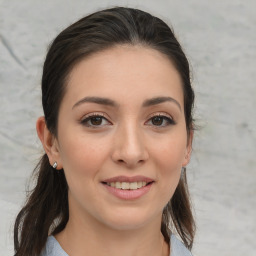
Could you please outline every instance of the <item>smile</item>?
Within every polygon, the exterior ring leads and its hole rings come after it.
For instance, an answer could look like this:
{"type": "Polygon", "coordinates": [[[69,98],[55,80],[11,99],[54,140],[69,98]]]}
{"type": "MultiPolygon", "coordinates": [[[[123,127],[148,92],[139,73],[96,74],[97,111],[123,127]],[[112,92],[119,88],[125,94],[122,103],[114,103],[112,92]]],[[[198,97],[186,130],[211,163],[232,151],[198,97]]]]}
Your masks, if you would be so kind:
{"type": "Polygon", "coordinates": [[[109,193],[120,199],[125,200],[134,200],[139,198],[143,196],[148,193],[151,189],[152,185],[156,182],[152,179],[144,176],[135,176],[131,177],[123,176],[117,176],[101,181],[102,184],[109,193]]]}
{"type": "Polygon", "coordinates": [[[150,183],[148,183],[145,181],[140,181],[138,182],[116,182],[106,183],[107,185],[118,189],[127,190],[135,190],[143,187],[150,183]]]}

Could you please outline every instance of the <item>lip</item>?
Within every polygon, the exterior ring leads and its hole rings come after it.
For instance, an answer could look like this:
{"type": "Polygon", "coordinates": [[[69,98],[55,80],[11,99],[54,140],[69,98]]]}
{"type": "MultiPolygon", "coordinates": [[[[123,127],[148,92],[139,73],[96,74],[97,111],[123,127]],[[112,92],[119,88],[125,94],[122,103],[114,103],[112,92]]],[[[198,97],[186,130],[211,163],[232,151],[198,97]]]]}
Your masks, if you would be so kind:
{"type": "Polygon", "coordinates": [[[134,190],[126,190],[120,189],[113,187],[106,185],[108,184],[102,183],[104,187],[105,187],[107,191],[116,197],[123,200],[133,200],[141,198],[143,196],[149,192],[151,188],[154,183],[150,183],[147,185],[138,189],[134,190]]]}
{"type": "Polygon", "coordinates": [[[131,176],[133,177],[125,176],[115,176],[117,177],[113,177],[108,179],[103,180],[102,183],[120,182],[130,182],[128,183],[135,182],[140,182],[144,181],[148,183],[153,182],[154,180],[148,177],[144,176],[131,176]]]}
{"type": "Polygon", "coordinates": [[[101,183],[108,192],[118,198],[124,200],[133,200],[141,198],[143,196],[149,192],[151,188],[154,183],[154,180],[148,177],[144,176],[134,176],[130,177],[126,176],[118,176],[103,180],[101,183]],[[147,183],[149,183],[145,186],[134,190],[124,189],[120,189],[107,185],[107,183],[116,182],[130,182],[128,183],[135,182],[140,182],[143,181],[147,183]]]}

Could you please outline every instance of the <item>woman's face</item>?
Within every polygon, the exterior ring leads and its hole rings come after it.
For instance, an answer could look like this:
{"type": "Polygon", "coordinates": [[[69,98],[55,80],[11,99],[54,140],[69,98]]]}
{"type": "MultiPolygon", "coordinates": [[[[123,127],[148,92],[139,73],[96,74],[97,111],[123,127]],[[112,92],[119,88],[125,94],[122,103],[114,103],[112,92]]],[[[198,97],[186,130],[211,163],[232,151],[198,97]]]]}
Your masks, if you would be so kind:
{"type": "Polygon", "coordinates": [[[63,167],[69,188],[69,196],[70,218],[79,218],[117,229],[131,229],[140,227],[154,221],[161,221],[161,215],[164,207],[172,196],[180,179],[181,168],[188,163],[191,146],[190,139],[188,139],[184,114],[184,107],[182,86],[180,76],[170,61],[158,51],[140,46],[126,46],[115,47],[93,55],[83,60],[77,64],[70,74],[65,95],[60,107],[58,122],[58,136],[56,143],[59,154],[57,159],[59,167],[63,167]]]}

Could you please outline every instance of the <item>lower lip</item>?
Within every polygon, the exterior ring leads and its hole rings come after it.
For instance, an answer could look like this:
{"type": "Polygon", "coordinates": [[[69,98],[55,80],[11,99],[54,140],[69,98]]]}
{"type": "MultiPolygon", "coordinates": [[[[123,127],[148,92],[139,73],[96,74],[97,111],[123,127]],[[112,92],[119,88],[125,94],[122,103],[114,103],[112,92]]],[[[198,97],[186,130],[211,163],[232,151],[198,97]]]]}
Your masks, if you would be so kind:
{"type": "Polygon", "coordinates": [[[127,190],[119,189],[109,186],[105,184],[103,184],[110,193],[117,197],[121,199],[128,200],[132,200],[137,199],[141,197],[147,193],[148,193],[151,188],[151,187],[153,183],[149,183],[151,184],[145,186],[138,189],[132,190],[127,190]]]}

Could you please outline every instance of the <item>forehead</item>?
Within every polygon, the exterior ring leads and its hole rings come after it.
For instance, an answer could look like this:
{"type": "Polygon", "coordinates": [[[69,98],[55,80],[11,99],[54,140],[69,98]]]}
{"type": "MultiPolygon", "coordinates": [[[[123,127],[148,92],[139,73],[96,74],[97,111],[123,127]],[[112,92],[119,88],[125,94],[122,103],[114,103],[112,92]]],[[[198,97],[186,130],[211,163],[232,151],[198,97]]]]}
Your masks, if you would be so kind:
{"type": "Polygon", "coordinates": [[[79,62],[70,72],[65,95],[63,100],[67,99],[73,103],[82,97],[91,96],[98,96],[111,98],[118,102],[124,103],[131,99],[135,102],[140,101],[146,98],[151,98],[157,96],[169,96],[175,98],[183,105],[183,94],[181,78],[178,72],[168,57],[156,50],[143,46],[119,45],[103,51],[93,54],[79,62]]]}

